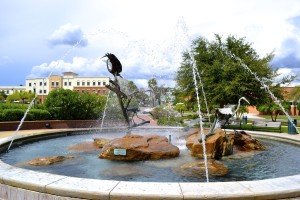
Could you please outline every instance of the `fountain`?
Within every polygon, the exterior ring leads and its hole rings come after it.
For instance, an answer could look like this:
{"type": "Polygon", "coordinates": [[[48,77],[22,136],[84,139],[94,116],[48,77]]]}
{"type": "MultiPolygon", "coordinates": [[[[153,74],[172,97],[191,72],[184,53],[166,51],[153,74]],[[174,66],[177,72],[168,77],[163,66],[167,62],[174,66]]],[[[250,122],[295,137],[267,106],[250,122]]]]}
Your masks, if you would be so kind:
{"type": "MultiPolygon", "coordinates": [[[[241,163],[237,155],[226,157],[215,154],[207,154],[209,158],[223,157],[220,161],[225,162],[229,165],[227,170],[225,169],[215,174],[213,170],[203,169],[203,165],[212,165],[221,168],[220,163],[213,160],[206,161],[200,166],[193,163],[197,158],[191,157],[189,151],[184,149],[185,136],[191,133],[201,133],[202,141],[219,136],[224,136],[224,132],[218,128],[209,138],[205,138],[204,132],[208,130],[191,129],[189,133],[182,134],[183,129],[174,127],[171,148],[180,148],[180,154],[167,159],[162,155],[163,160],[159,160],[155,157],[145,161],[145,155],[141,155],[143,161],[134,161],[137,159],[129,159],[132,161],[119,161],[120,157],[125,159],[130,152],[122,147],[109,153],[116,158],[99,159],[90,152],[99,151],[91,148],[88,152],[79,152],[77,158],[71,156],[69,160],[62,161],[65,165],[62,171],[67,174],[54,173],[50,171],[58,166],[62,166],[61,163],[52,166],[44,172],[34,171],[35,167],[28,169],[16,167],[9,161],[2,160],[18,157],[16,151],[24,152],[29,157],[41,152],[46,156],[50,155],[48,149],[52,149],[56,153],[75,141],[86,141],[90,139],[89,130],[67,130],[58,132],[49,130],[39,134],[20,135],[16,136],[12,147],[21,147],[10,150],[7,154],[3,154],[0,163],[0,198],[7,199],[119,199],[256,199],[274,199],[300,196],[300,173],[295,166],[284,166],[290,159],[297,165],[300,161],[295,159],[292,153],[299,152],[299,138],[295,135],[277,135],[273,133],[263,133],[251,132],[251,134],[261,138],[280,140],[295,144],[296,146],[284,144],[270,156],[263,151],[259,153],[262,160],[256,160],[255,155],[249,152],[241,163]],[[95,171],[99,176],[99,170],[106,167],[102,174],[108,179],[90,177],[90,172],[95,171]],[[82,169],[82,163],[78,164],[76,160],[82,160],[85,164],[88,160],[93,169],[82,169]],[[289,174],[277,175],[277,172],[289,167],[293,169],[289,174]],[[256,170],[255,166],[264,161],[268,157],[272,157],[267,164],[256,170]],[[175,169],[173,173],[168,174],[163,170],[175,165],[181,166],[175,169]],[[97,159],[80,157],[84,154],[91,155],[97,159]],[[242,170],[234,174],[234,166],[238,166],[242,170]],[[151,173],[158,175],[154,179],[149,178],[151,173]],[[240,175],[247,171],[250,178],[240,175]],[[31,153],[27,153],[26,146],[31,147],[31,153]],[[280,164],[280,170],[274,168],[275,164],[280,164]],[[205,182],[209,174],[211,182],[205,182]],[[73,169],[72,163],[76,165],[77,169],[73,169]],[[116,178],[124,175],[125,170],[125,178],[116,178]],[[154,171],[148,171],[154,166],[154,171]],[[254,173],[262,171],[260,175],[254,173]],[[62,147],[57,145],[62,142],[62,147]],[[285,153],[290,148],[291,152],[285,153]],[[268,176],[263,175],[268,171],[268,176]],[[113,168],[112,163],[117,164],[113,168]],[[226,176],[232,176],[230,180],[226,176]],[[78,177],[82,174],[87,176],[78,177]],[[181,177],[187,178],[183,181],[181,177]],[[51,145],[46,147],[46,143],[51,145]],[[275,158],[276,154],[280,157],[275,158]],[[33,143],[26,145],[21,144],[33,143]],[[215,179],[211,178],[216,175],[215,179]]],[[[136,142],[140,137],[130,133],[134,130],[143,135],[143,140],[159,143],[169,144],[167,139],[159,140],[150,139],[151,132],[158,133],[165,138],[164,128],[155,129],[148,127],[142,127],[148,122],[137,123],[133,122],[133,116],[137,114],[137,107],[129,107],[135,93],[126,93],[122,88],[120,82],[124,81],[120,74],[122,65],[113,54],[106,54],[108,70],[115,76],[108,88],[116,94],[127,126],[126,136],[131,137],[136,142]]],[[[102,128],[99,135],[107,137],[119,144],[123,132],[102,128]]],[[[10,142],[9,138],[5,138],[0,141],[1,150],[5,151],[10,142]]],[[[239,138],[250,136],[242,132],[236,132],[229,136],[239,138]]],[[[281,143],[272,143],[266,140],[267,146],[277,147],[281,143]]],[[[194,134],[192,140],[199,143],[199,135],[194,134]]],[[[143,141],[136,146],[150,146],[143,141]]],[[[195,151],[194,153],[204,152],[202,158],[206,151],[195,151]]],[[[202,148],[209,148],[206,143],[202,148]]],[[[197,72],[193,72],[195,78],[197,72]]],[[[226,151],[232,151],[229,147],[226,151]]],[[[194,155],[200,157],[202,155],[194,155]]]]}

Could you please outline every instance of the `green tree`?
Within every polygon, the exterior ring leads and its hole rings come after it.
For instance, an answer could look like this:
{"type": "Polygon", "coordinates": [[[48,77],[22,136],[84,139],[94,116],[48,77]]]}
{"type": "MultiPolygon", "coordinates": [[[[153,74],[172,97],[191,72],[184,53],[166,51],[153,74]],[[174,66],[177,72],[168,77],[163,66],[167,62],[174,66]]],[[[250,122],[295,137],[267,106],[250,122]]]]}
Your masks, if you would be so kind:
{"type": "Polygon", "coordinates": [[[151,106],[154,107],[156,106],[156,102],[159,98],[159,92],[157,80],[154,78],[150,79],[148,82],[148,86],[151,92],[150,99],[151,106]]]}
{"type": "MultiPolygon", "coordinates": [[[[264,113],[269,114],[270,114],[272,121],[276,122],[278,116],[282,111],[281,107],[276,102],[272,101],[273,100],[269,98],[267,102],[266,100],[264,103],[257,106],[257,110],[264,113]]],[[[284,102],[286,101],[282,102],[281,103],[281,104],[285,110],[290,110],[291,108],[291,106],[289,102],[284,102]]]]}
{"type": "Polygon", "coordinates": [[[176,104],[174,109],[180,113],[181,115],[182,117],[185,110],[186,112],[186,107],[184,103],[178,103],[176,104]]]}
{"type": "Polygon", "coordinates": [[[4,91],[0,91],[0,101],[4,101],[7,97],[7,96],[4,91]]]}
{"type": "Polygon", "coordinates": [[[76,120],[83,119],[81,120],[90,119],[98,119],[101,115],[103,113],[106,100],[106,97],[96,95],[96,94],[81,93],[73,91],[66,89],[56,89],[51,91],[47,97],[45,104],[46,109],[52,114],[52,118],[60,120],[76,120]]]}
{"type": "MultiPolygon", "coordinates": [[[[215,40],[209,41],[202,37],[195,40],[192,45],[193,56],[189,52],[183,52],[183,62],[177,73],[176,80],[177,84],[182,96],[189,97],[191,102],[196,103],[196,97],[195,88],[192,77],[193,77],[192,71],[193,61],[192,56],[196,63],[196,71],[198,74],[197,78],[199,88],[201,87],[199,77],[200,75],[210,108],[215,105],[222,107],[227,104],[237,104],[239,98],[243,96],[247,98],[252,106],[263,102],[262,101],[270,95],[262,88],[261,83],[256,79],[254,75],[248,72],[236,58],[240,58],[245,65],[258,77],[263,80],[272,92],[278,90],[281,83],[286,83],[292,81],[294,77],[290,76],[284,78],[275,84],[273,80],[279,75],[277,70],[273,70],[269,64],[274,56],[272,52],[261,59],[256,52],[251,46],[251,44],[246,42],[244,38],[236,38],[233,36],[229,36],[223,42],[221,36],[215,34],[215,40]],[[231,57],[232,53],[237,57],[231,57]]],[[[200,98],[203,102],[203,94],[200,93],[200,98]]],[[[279,93],[279,99],[283,99],[282,94],[279,93]]]]}

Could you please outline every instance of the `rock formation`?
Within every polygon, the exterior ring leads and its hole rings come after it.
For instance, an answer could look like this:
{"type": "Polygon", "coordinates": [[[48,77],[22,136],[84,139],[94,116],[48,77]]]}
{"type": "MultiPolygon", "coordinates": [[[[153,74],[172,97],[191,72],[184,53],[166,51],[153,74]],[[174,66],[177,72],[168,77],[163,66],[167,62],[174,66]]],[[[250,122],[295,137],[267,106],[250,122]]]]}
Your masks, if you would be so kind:
{"type": "MultiPolygon", "coordinates": [[[[223,156],[229,155],[233,153],[234,136],[235,135],[231,134],[226,135],[224,131],[221,129],[217,129],[213,135],[207,138],[205,142],[206,146],[206,152],[207,158],[211,158],[214,159],[219,158],[223,156]]],[[[186,144],[187,148],[191,151],[191,155],[195,157],[198,157],[203,158],[203,147],[202,143],[199,142],[199,138],[201,138],[201,136],[198,130],[197,131],[190,135],[186,140],[186,144]]],[[[207,134],[208,130],[205,130],[204,134],[207,134]]]]}
{"type": "Polygon", "coordinates": [[[251,137],[251,135],[246,133],[245,131],[236,131],[234,134],[234,145],[236,145],[237,149],[241,151],[245,151],[260,150],[265,150],[266,148],[266,146],[265,146],[256,139],[251,137]]]}
{"type": "Polygon", "coordinates": [[[117,138],[110,141],[104,145],[100,154],[99,158],[103,159],[132,161],[133,160],[137,161],[138,160],[154,160],[172,158],[176,157],[180,154],[179,148],[169,143],[167,137],[156,135],[143,135],[145,136],[137,135],[128,135],[121,138],[117,138]]]}
{"type": "MultiPolygon", "coordinates": [[[[208,158],[216,159],[221,157],[226,156],[233,154],[233,147],[239,151],[244,151],[263,150],[267,148],[256,139],[251,137],[251,135],[243,131],[237,131],[227,134],[221,129],[216,129],[214,134],[207,138],[205,142],[206,146],[206,153],[208,158]]],[[[191,156],[203,158],[203,148],[202,143],[199,142],[199,138],[201,138],[201,136],[198,129],[189,134],[186,140],[186,144],[187,148],[191,151],[191,156]]],[[[208,130],[204,130],[204,134],[207,134],[208,130]]]]}

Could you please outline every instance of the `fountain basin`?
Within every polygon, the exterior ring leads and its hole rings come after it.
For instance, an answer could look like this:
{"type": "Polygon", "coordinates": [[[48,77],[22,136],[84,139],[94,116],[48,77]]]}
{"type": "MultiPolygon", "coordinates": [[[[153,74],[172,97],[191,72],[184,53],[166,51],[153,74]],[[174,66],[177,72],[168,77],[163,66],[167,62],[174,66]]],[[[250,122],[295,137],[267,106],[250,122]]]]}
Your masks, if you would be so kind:
{"type": "MultiPolygon", "coordinates": [[[[286,198],[300,196],[300,175],[289,176],[278,178],[255,181],[223,182],[184,182],[136,182],[89,179],[71,177],[33,171],[19,168],[12,166],[0,161],[0,198],[9,199],[17,199],[16,197],[23,199],[65,199],[65,197],[91,199],[185,199],[214,199],[218,198],[227,199],[231,199],[235,198],[242,199],[271,199],[286,198]]],[[[70,130],[56,131],[45,130],[36,132],[32,130],[32,134],[23,135],[18,137],[14,142],[26,142],[43,138],[52,137],[56,137],[67,134],[70,130]]],[[[286,141],[299,144],[300,138],[296,135],[292,135],[272,133],[250,132],[252,135],[286,141]]],[[[9,138],[4,138],[0,140],[0,146],[2,150],[6,148],[9,138]]]]}

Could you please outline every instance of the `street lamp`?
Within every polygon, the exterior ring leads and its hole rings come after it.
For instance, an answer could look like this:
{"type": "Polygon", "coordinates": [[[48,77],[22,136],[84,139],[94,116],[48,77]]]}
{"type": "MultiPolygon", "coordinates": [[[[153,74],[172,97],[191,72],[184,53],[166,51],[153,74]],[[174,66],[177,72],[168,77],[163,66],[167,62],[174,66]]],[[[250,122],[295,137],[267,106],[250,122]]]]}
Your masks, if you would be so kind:
{"type": "Polygon", "coordinates": [[[35,98],[36,94],[36,84],[35,82],[33,86],[34,96],[34,109],[35,107],[35,103],[36,99],[35,101],[36,96],[35,98]]]}

